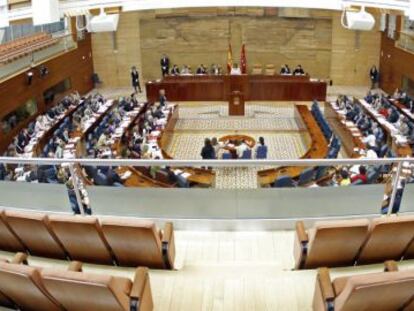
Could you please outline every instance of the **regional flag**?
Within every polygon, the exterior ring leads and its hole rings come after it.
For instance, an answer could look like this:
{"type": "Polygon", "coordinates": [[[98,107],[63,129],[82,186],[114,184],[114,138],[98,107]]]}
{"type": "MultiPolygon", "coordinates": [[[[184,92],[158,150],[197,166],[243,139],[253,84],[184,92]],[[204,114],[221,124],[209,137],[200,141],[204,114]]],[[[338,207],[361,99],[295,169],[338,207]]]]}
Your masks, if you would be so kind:
{"type": "Polygon", "coordinates": [[[245,44],[243,44],[242,47],[241,51],[240,64],[240,69],[242,74],[246,74],[247,72],[247,62],[245,48],[245,44]]]}
{"type": "Polygon", "coordinates": [[[232,52],[232,48],[230,42],[228,48],[227,61],[227,65],[228,73],[229,75],[233,66],[232,52]]]}

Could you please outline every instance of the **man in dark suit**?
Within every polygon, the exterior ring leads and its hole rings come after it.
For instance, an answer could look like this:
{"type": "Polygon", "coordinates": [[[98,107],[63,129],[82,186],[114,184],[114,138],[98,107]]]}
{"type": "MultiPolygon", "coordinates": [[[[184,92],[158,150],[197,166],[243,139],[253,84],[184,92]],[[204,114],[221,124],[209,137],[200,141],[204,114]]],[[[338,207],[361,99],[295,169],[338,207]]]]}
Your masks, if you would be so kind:
{"type": "Polygon", "coordinates": [[[168,75],[170,66],[170,61],[168,57],[164,54],[160,62],[162,74],[163,78],[166,75],[168,75]]]}

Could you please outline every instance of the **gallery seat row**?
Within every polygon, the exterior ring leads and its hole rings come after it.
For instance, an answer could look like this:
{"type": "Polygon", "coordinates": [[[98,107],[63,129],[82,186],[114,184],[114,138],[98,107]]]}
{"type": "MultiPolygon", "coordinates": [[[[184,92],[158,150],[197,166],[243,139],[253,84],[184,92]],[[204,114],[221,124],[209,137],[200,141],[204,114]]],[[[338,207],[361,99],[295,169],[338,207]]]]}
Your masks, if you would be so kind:
{"type": "Polygon", "coordinates": [[[394,261],[385,262],[385,272],[369,273],[356,275],[337,277],[332,282],[329,268],[323,268],[318,269],[313,300],[313,311],[352,311],[356,310],[375,311],[379,310],[384,311],[410,311],[414,310],[414,270],[410,270],[398,271],[398,266],[394,261]]]}
{"type": "Polygon", "coordinates": [[[0,63],[5,63],[13,61],[18,58],[23,57],[31,53],[48,47],[57,43],[59,39],[52,38],[51,34],[43,33],[37,33],[26,37],[20,38],[0,46],[0,63]]]}
{"type": "Polygon", "coordinates": [[[92,216],[77,216],[62,214],[52,214],[48,215],[43,213],[17,210],[0,210],[0,250],[16,252],[26,252],[32,255],[58,259],[78,260],[91,263],[126,266],[144,266],[157,269],[173,269],[175,254],[174,232],[172,223],[166,223],[163,231],[159,230],[153,222],[134,219],[115,217],[108,217],[100,219],[92,216]]]}
{"type": "Polygon", "coordinates": [[[98,310],[105,311],[125,311],[130,310],[149,311],[153,310],[153,303],[150,282],[147,268],[140,267],[136,270],[133,283],[129,278],[100,274],[82,272],[82,263],[74,261],[70,263],[68,269],[58,268],[41,268],[28,265],[26,255],[19,252],[11,262],[0,259],[0,306],[21,310],[64,311],[98,310]]]}
{"type": "Polygon", "coordinates": [[[306,229],[304,223],[300,221],[296,223],[296,229],[294,249],[295,269],[310,269],[322,267],[335,267],[379,263],[388,260],[414,259],[414,216],[396,216],[394,217],[383,217],[370,220],[366,219],[358,219],[334,221],[324,221],[316,222],[312,228],[306,229]]]}

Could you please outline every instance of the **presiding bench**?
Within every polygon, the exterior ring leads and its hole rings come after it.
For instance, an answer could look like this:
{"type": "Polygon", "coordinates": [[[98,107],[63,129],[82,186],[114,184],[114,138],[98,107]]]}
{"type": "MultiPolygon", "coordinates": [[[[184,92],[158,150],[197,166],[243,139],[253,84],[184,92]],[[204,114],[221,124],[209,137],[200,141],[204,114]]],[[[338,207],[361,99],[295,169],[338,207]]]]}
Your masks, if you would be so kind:
{"type": "Polygon", "coordinates": [[[356,310],[373,311],[397,311],[395,310],[407,311],[414,310],[414,270],[398,271],[395,262],[386,262],[385,272],[373,273],[341,277],[331,281],[330,273],[328,268],[320,268],[317,275],[313,303],[313,311],[352,311],[356,310]]]}
{"type": "Polygon", "coordinates": [[[173,223],[166,223],[163,231],[157,229],[154,223],[150,221],[113,217],[104,218],[100,220],[92,216],[52,215],[36,212],[9,210],[0,210],[0,250],[16,252],[16,251],[27,252],[32,255],[61,259],[79,260],[92,263],[105,264],[115,264],[123,266],[144,266],[157,269],[174,269],[175,249],[173,223]]]}
{"type": "Polygon", "coordinates": [[[296,222],[296,232],[294,249],[295,265],[295,269],[309,269],[321,267],[334,267],[376,263],[382,262],[386,260],[391,260],[410,259],[414,258],[414,216],[399,216],[397,217],[383,217],[374,219],[370,221],[367,219],[361,219],[334,221],[324,221],[316,222],[312,228],[306,230],[303,221],[296,222]]]}
{"type": "MultiPolygon", "coordinates": [[[[134,310],[147,311],[153,310],[153,303],[149,277],[147,268],[137,268],[134,278],[134,282],[127,278],[108,275],[87,273],[82,272],[82,264],[78,262],[72,262],[67,270],[52,268],[40,268],[27,265],[24,260],[15,260],[11,262],[0,260],[0,306],[16,308],[20,310],[73,311],[81,310],[120,311],[134,310]]],[[[25,259],[24,254],[16,254],[17,258],[25,259]]]]}

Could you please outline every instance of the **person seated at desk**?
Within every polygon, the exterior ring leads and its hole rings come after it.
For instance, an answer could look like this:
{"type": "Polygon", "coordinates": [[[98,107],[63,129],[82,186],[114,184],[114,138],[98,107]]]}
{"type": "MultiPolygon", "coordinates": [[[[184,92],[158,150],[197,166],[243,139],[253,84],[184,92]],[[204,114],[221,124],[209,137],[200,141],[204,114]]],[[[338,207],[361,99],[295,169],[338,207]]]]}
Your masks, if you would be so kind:
{"type": "Polygon", "coordinates": [[[191,71],[190,66],[186,65],[184,65],[182,69],[180,74],[183,75],[191,75],[191,71]]]}
{"type": "Polygon", "coordinates": [[[366,136],[362,138],[362,142],[366,144],[368,148],[369,147],[375,148],[377,147],[376,142],[376,137],[373,132],[372,129],[368,129],[367,131],[367,135],[366,136]]]}
{"type": "Polygon", "coordinates": [[[202,75],[207,74],[207,69],[205,68],[203,64],[202,64],[197,68],[196,73],[198,75],[202,75]]]}
{"type": "Polygon", "coordinates": [[[124,181],[121,178],[111,167],[108,167],[108,169],[106,173],[107,185],[110,186],[119,186],[117,187],[123,186],[124,181]]]}
{"type": "Polygon", "coordinates": [[[211,66],[210,73],[212,75],[221,75],[221,68],[220,66],[216,64],[212,64],[211,66]]]}
{"type": "Polygon", "coordinates": [[[351,182],[353,183],[357,181],[357,180],[361,180],[363,184],[365,184],[367,183],[367,179],[366,170],[365,166],[362,166],[362,165],[358,167],[359,173],[351,177],[351,182]]]}
{"type": "Polygon", "coordinates": [[[177,65],[175,64],[174,64],[171,70],[170,74],[173,75],[179,75],[180,73],[180,71],[177,65]]]}
{"type": "Polygon", "coordinates": [[[372,159],[378,159],[378,155],[375,147],[371,146],[368,146],[365,158],[372,159]]]}
{"type": "Polygon", "coordinates": [[[396,123],[399,119],[400,116],[397,110],[392,107],[390,107],[388,111],[388,114],[387,121],[391,123],[396,123]]]}
{"type": "Polygon", "coordinates": [[[241,75],[241,69],[239,68],[237,63],[234,63],[230,73],[230,75],[241,75]]]}
{"type": "Polygon", "coordinates": [[[350,179],[348,171],[347,171],[344,169],[342,169],[339,174],[338,179],[338,185],[341,186],[347,186],[351,184],[351,179],[350,179]]]}
{"type": "Polygon", "coordinates": [[[305,73],[301,65],[299,64],[295,69],[293,73],[293,75],[305,75],[305,73]]]}
{"type": "Polygon", "coordinates": [[[281,67],[280,74],[283,75],[291,75],[291,71],[288,65],[286,63],[283,67],[283,64],[281,67]]]}

